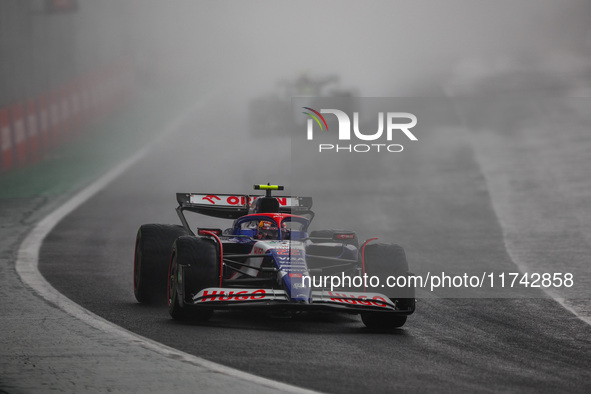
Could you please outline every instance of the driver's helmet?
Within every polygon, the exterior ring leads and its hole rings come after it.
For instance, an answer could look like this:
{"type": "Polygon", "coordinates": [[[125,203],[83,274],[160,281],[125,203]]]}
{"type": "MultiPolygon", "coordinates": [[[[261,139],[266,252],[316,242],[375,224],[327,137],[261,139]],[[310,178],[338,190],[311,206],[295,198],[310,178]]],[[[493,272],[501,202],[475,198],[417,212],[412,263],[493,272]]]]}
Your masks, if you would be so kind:
{"type": "Polygon", "coordinates": [[[257,238],[260,239],[278,239],[279,231],[278,227],[273,222],[269,221],[260,221],[258,225],[257,238]]]}

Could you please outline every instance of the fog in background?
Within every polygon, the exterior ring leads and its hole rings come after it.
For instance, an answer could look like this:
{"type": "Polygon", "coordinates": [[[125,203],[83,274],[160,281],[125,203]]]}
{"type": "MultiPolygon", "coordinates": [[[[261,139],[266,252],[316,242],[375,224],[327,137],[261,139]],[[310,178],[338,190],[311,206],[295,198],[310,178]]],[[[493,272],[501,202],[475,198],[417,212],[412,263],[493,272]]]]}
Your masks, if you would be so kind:
{"type": "Polygon", "coordinates": [[[120,54],[132,55],[140,77],[137,81],[144,84],[156,81],[210,83],[225,87],[240,101],[275,89],[278,80],[294,78],[303,73],[314,75],[339,75],[342,86],[354,88],[363,96],[439,95],[452,93],[465,80],[500,71],[542,68],[556,76],[568,73],[586,74],[586,59],[591,49],[591,31],[588,26],[591,6],[587,1],[557,1],[544,0],[479,2],[467,1],[290,1],[104,0],[99,1],[79,0],[77,11],[61,13],[43,13],[45,2],[38,0],[0,0],[1,102],[6,103],[34,93],[40,79],[54,82],[106,62],[120,54]],[[33,68],[35,64],[43,66],[41,70],[33,68]]]}
{"type": "Polygon", "coordinates": [[[424,1],[420,2],[386,1],[297,1],[218,1],[214,2],[188,1],[155,2],[142,0],[133,2],[131,7],[135,26],[135,51],[146,60],[175,71],[195,71],[194,78],[215,80],[222,84],[229,84],[238,91],[261,92],[272,88],[278,79],[294,77],[303,71],[312,74],[339,74],[344,85],[355,87],[365,96],[391,96],[419,94],[435,94],[451,75],[458,72],[479,73],[474,68],[498,67],[498,63],[515,62],[530,67],[552,62],[557,73],[565,73],[570,66],[560,63],[557,58],[572,63],[571,67],[580,67],[579,58],[588,55],[591,48],[591,35],[588,23],[591,5],[584,1],[506,1],[484,2],[462,1],[424,1]]]}

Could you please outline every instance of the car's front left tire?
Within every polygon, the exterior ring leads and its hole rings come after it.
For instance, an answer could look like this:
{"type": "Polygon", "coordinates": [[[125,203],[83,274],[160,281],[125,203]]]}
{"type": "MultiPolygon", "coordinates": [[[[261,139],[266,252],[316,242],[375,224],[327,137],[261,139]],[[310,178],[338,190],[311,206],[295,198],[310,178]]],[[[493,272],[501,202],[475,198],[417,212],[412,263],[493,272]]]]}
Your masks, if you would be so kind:
{"type": "Polygon", "coordinates": [[[207,321],[213,314],[213,309],[188,305],[186,301],[190,301],[190,297],[206,288],[219,286],[219,279],[220,265],[215,244],[210,239],[191,236],[184,236],[177,239],[173,247],[168,274],[168,295],[169,315],[177,320],[207,321]]]}
{"type": "Polygon", "coordinates": [[[133,282],[134,288],[134,294],[138,302],[147,304],[158,303],[164,304],[166,301],[167,274],[173,242],[180,236],[187,235],[187,231],[181,226],[177,225],[149,224],[145,224],[140,227],[137,233],[135,246],[133,282]]]}

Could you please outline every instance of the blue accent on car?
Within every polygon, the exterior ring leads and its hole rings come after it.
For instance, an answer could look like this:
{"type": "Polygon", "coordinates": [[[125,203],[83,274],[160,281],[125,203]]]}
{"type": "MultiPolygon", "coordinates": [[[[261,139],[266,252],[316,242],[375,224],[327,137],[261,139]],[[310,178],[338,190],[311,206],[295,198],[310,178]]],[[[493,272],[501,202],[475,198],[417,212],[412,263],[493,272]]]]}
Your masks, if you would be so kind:
{"type": "Polygon", "coordinates": [[[292,301],[297,301],[307,303],[311,303],[311,286],[304,286],[302,277],[309,275],[304,253],[301,249],[288,250],[287,254],[285,249],[282,250],[272,249],[271,254],[277,267],[283,276],[281,280],[288,295],[292,301]]]}

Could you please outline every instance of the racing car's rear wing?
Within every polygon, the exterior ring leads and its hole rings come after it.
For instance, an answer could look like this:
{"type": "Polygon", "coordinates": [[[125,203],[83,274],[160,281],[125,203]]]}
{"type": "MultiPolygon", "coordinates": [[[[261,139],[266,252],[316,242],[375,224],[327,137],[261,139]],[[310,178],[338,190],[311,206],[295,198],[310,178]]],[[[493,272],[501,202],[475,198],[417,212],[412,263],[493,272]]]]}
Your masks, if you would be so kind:
{"type": "MultiPolygon", "coordinates": [[[[249,213],[249,208],[255,199],[259,197],[265,197],[262,195],[250,195],[216,194],[184,193],[177,193],[177,200],[179,204],[177,211],[184,225],[186,222],[182,214],[185,210],[197,213],[220,218],[236,219],[249,213]]],[[[311,210],[312,204],[312,197],[272,196],[279,201],[279,213],[291,213],[300,215],[313,214],[311,210]]]]}

